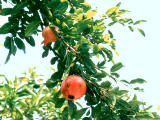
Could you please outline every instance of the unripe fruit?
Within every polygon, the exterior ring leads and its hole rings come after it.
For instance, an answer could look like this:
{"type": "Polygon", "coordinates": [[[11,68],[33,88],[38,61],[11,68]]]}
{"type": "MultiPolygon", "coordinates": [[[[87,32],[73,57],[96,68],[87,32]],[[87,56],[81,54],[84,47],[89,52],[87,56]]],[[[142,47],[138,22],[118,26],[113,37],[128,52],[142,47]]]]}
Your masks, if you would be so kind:
{"type": "Polygon", "coordinates": [[[85,81],[79,76],[73,75],[68,76],[65,80],[64,79],[61,85],[61,92],[66,99],[73,101],[78,99],[85,95],[87,87],[85,81]]]}
{"type": "MultiPolygon", "coordinates": [[[[44,28],[42,32],[42,37],[43,35],[44,41],[41,43],[45,45],[43,46],[45,46],[50,43],[53,42],[55,42],[57,39],[57,37],[54,31],[48,26],[44,28]]],[[[53,26],[56,32],[57,30],[58,32],[58,27],[57,26],[53,26]]]]}

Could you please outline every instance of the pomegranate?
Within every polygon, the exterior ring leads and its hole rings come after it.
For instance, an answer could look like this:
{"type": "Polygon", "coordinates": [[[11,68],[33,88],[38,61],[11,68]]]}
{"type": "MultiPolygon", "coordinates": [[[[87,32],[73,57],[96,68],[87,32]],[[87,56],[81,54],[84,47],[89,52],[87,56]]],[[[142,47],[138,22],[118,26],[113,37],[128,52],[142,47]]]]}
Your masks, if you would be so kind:
{"type": "MultiPolygon", "coordinates": [[[[54,31],[48,26],[44,28],[42,32],[42,37],[43,35],[44,41],[41,43],[45,45],[43,46],[45,46],[50,43],[53,42],[55,42],[57,39],[57,37],[54,31]]],[[[56,32],[57,30],[58,32],[58,27],[57,26],[53,26],[56,32]]]]}
{"type": "Polygon", "coordinates": [[[79,76],[75,75],[71,75],[69,76],[64,80],[63,81],[61,85],[61,92],[66,99],[73,101],[78,99],[82,97],[86,92],[87,87],[85,81],[79,76]]]}

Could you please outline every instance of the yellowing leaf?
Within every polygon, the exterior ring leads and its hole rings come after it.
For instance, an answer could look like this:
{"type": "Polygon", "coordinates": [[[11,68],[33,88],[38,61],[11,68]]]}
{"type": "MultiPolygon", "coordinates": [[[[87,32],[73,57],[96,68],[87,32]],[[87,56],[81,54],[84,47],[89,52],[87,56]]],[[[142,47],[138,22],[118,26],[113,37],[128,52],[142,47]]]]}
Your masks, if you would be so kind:
{"type": "Polygon", "coordinates": [[[124,21],[126,21],[126,19],[124,17],[120,16],[119,17],[124,21]]]}
{"type": "Polygon", "coordinates": [[[98,22],[97,25],[102,27],[103,24],[104,26],[104,22],[106,21],[102,20],[98,22]]]}
{"type": "Polygon", "coordinates": [[[115,10],[115,11],[117,15],[120,9],[120,7],[116,7],[118,8],[115,10]]]}
{"type": "Polygon", "coordinates": [[[83,2],[85,3],[79,3],[84,5],[86,6],[88,6],[91,5],[87,2],[83,2]]]}
{"type": "Polygon", "coordinates": [[[160,110],[160,104],[157,108],[157,110],[160,110]]]}
{"type": "Polygon", "coordinates": [[[74,63],[73,63],[69,66],[72,67],[74,66],[74,63]]]}
{"type": "Polygon", "coordinates": [[[37,77],[37,73],[35,72],[32,73],[33,78],[36,78],[37,77]]]}
{"type": "Polygon", "coordinates": [[[119,7],[111,7],[113,8],[108,9],[106,13],[107,15],[111,15],[113,12],[117,12],[117,8],[119,7]]]}
{"type": "Polygon", "coordinates": [[[57,24],[61,24],[61,21],[60,20],[56,18],[55,20],[57,24]]]}
{"type": "Polygon", "coordinates": [[[116,40],[112,38],[111,37],[111,42],[114,43],[116,42],[116,40]]]}
{"type": "Polygon", "coordinates": [[[56,70],[52,67],[50,67],[52,71],[56,72],[56,70]]]}
{"type": "Polygon", "coordinates": [[[24,82],[28,82],[29,81],[28,78],[25,77],[21,80],[24,82]]]}
{"type": "Polygon", "coordinates": [[[51,19],[53,16],[52,12],[48,9],[47,8],[49,16],[51,19]]]}
{"type": "Polygon", "coordinates": [[[33,72],[33,68],[29,68],[28,70],[30,74],[31,73],[33,72]]]}
{"type": "Polygon", "coordinates": [[[100,50],[104,48],[104,46],[98,45],[98,50],[100,50]]]}
{"type": "Polygon", "coordinates": [[[112,49],[115,53],[119,56],[119,54],[116,50],[112,49]]]}
{"type": "Polygon", "coordinates": [[[0,47],[4,45],[2,44],[0,44],[0,47]]]}
{"type": "Polygon", "coordinates": [[[110,35],[111,34],[106,34],[104,37],[104,41],[108,43],[110,43],[109,39],[110,35]]]}
{"type": "Polygon", "coordinates": [[[83,14],[79,14],[78,16],[78,20],[82,20],[83,16],[83,14]]]}
{"type": "Polygon", "coordinates": [[[96,58],[99,59],[99,54],[98,55],[97,53],[96,58]]]}
{"type": "Polygon", "coordinates": [[[76,9],[75,13],[80,14],[84,13],[83,12],[83,9],[81,8],[77,8],[79,9],[76,9]]]}
{"type": "Polygon", "coordinates": [[[89,10],[89,12],[88,10],[86,14],[87,18],[91,19],[90,18],[94,16],[95,16],[97,12],[95,11],[89,10]]]}
{"type": "Polygon", "coordinates": [[[41,82],[43,82],[43,79],[38,79],[37,81],[40,83],[41,82]]]}
{"type": "Polygon", "coordinates": [[[65,2],[67,0],[60,0],[61,2],[65,2]]]}

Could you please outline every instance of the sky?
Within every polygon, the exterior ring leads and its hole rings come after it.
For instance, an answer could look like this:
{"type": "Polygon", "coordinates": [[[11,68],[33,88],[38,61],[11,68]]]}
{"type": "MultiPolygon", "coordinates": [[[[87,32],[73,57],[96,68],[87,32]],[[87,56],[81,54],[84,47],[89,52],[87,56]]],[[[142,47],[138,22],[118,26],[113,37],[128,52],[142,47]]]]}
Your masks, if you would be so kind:
{"type": "MultiPolygon", "coordinates": [[[[116,42],[117,50],[120,55],[116,57],[116,62],[122,62],[125,67],[119,72],[122,79],[131,80],[139,77],[148,81],[143,85],[144,93],[139,94],[139,98],[147,102],[148,105],[153,105],[152,111],[156,111],[156,112],[160,113],[157,108],[160,104],[160,93],[159,95],[160,87],[159,71],[160,65],[160,46],[159,48],[160,42],[159,35],[160,21],[159,23],[160,17],[159,13],[160,9],[160,6],[159,8],[160,0],[121,0],[122,4],[121,3],[121,8],[131,11],[127,16],[132,18],[136,21],[142,19],[147,20],[147,22],[139,26],[141,28],[145,31],[147,37],[143,37],[138,31],[132,32],[126,27],[120,26],[122,25],[117,25],[111,28],[117,41],[116,42]]],[[[36,47],[27,46],[26,53],[25,55],[21,50],[17,52],[16,56],[12,57],[8,64],[4,64],[8,51],[8,50],[4,48],[1,44],[3,44],[5,36],[4,35],[0,35],[0,74],[6,74],[11,80],[15,75],[19,76],[22,72],[27,71],[29,67],[37,66],[37,72],[41,74],[45,74],[48,78],[52,72],[50,69],[50,62],[51,56],[45,58],[41,58],[42,52],[43,52],[42,45],[40,44],[43,40],[41,36],[37,37],[35,35],[36,47]]],[[[116,5],[116,4],[121,1],[117,0],[86,0],[91,4],[93,8],[98,8],[98,12],[105,13],[107,9],[111,7],[116,5]]],[[[0,16],[0,25],[4,24],[8,18],[0,16]]]]}
{"type": "MultiPolygon", "coordinates": [[[[138,97],[144,101],[145,101],[150,105],[154,105],[152,109],[153,111],[157,111],[159,114],[160,112],[158,111],[157,110],[157,106],[160,105],[160,93],[159,95],[160,87],[159,71],[160,65],[160,56],[159,51],[160,53],[160,46],[159,48],[160,43],[159,34],[160,22],[159,24],[160,16],[159,14],[160,8],[159,6],[160,2],[159,0],[123,0],[121,6],[121,8],[131,11],[127,16],[133,18],[135,21],[141,19],[147,20],[147,23],[145,23],[139,26],[141,28],[145,31],[146,35],[145,39],[141,34],[140,34],[136,31],[133,33],[129,31],[127,27],[125,28],[120,25],[114,26],[113,30],[114,36],[117,40],[116,44],[117,48],[117,52],[118,51],[120,55],[116,58],[117,61],[121,61],[125,66],[120,72],[121,78],[128,80],[131,80],[138,77],[143,78],[148,81],[147,82],[147,83],[143,85],[144,91],[145,89],[144,93],[140,94],[138,97]]],[[[98,10],[104,13],[109,8],[115,5],[120,1],[116,0],[101,0],[97,0],[93,2],[92,0],[88,0],[92,5],[94,7],[98,6],[98,10]]]]}

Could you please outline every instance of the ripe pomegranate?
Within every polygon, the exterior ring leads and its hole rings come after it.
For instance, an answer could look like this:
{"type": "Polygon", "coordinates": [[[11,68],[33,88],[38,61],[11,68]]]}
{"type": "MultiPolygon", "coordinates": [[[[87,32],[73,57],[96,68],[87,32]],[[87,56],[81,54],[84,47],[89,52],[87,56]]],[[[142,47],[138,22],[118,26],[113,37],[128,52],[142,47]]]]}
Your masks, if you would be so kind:
{"type": "MultiPolygon", "coordinates": [[[[44,44],[45,47],[48,43],[55,42],[57,39],[57,37],[54,31],[52,29],[51,30],[49,26],[48,26],[44,28],[42,32],[42,37],[43,35],[44,41],[41,43],[44,44]]],[[[57,30],[58,32],[58,27],[57,26],[53,26],[56,32],[57,30]]]]}
{"type": "Polygon", "coordinates": [[[61,85],[61,92],[66,99],[73,101],[82,97],[86,92],[87,87],[85,81],[79,76],[73,75],[68,76],[65,80],[64,79],[61,85]]]}

